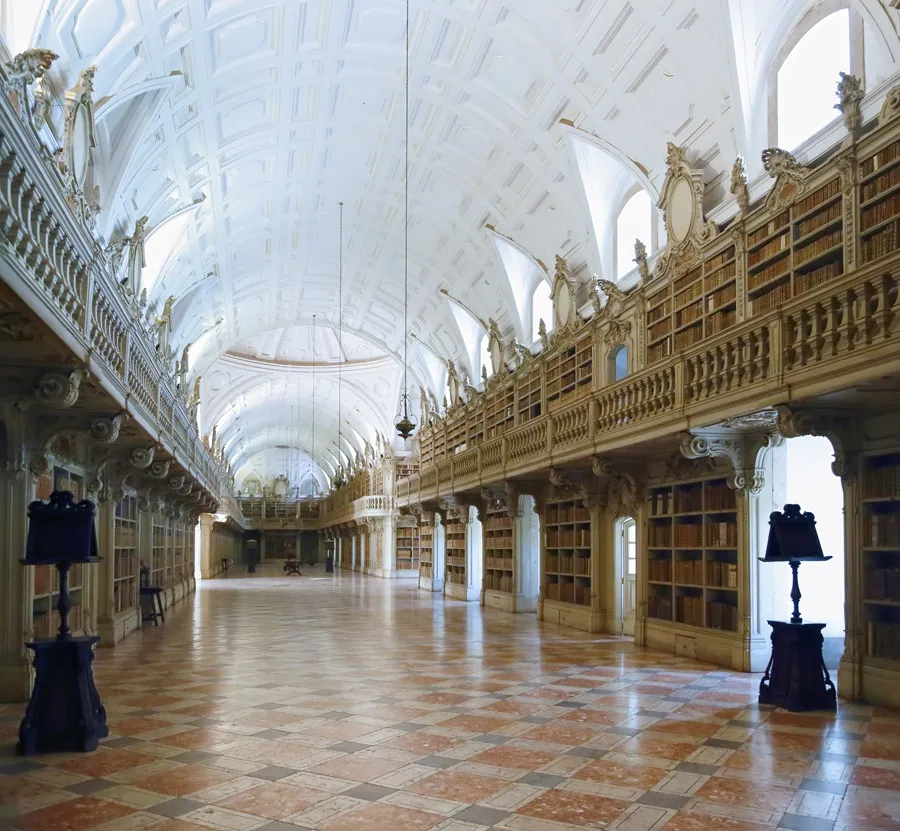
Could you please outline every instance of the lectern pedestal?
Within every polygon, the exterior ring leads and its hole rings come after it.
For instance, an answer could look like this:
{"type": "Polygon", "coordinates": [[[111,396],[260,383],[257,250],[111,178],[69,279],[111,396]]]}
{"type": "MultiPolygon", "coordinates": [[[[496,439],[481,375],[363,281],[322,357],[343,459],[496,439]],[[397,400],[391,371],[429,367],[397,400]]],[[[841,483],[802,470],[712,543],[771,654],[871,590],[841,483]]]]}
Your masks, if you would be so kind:
{"type": "Polygon", "coordinates": [[[822,652],[824,623],[790,623],[779,621],[768,621],[772,629],[772,655],[759,688],[758,703],[773,705],[793,711],[820,710],[836,710],[835,688],[824,662],[822,652]]]}
{"type": "Polygon", "coordinates": [[[97,748],[99,739],[107,737],[106,715],[94,683],[91,666],[94,656],[93,647],[99,640],[98,636],[70,637],[66,640],[45,640],[27,643],[27,647],[35,652],[34,666],[36,671],[35,686],[24,718],[20,725],[17,752],[22,755],[45,752],[87,752],[97,748]]]}

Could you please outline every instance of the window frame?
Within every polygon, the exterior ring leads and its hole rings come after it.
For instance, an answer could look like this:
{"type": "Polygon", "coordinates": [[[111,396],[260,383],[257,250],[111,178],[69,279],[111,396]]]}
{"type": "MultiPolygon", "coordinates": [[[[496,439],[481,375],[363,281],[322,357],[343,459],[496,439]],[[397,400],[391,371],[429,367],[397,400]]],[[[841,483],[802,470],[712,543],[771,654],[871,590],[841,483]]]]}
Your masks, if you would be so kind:
{"type": "Polygon", "coordinates": [[[648,197],[650,208],[650,240],[640,240],[645,243],[649,256],[657,251],[660,243],[660,216],[652,194],[640,183],[635,183],[626,190],[621,198],[613,215],[612,232],[612,251],[611,264],[614,276],[614,282],[618,283],[636,268],[635,263],[624,273],[619,274],[619,221],[622,213],[628,204],[639,192],[643,192],[648,197]]]}
{"type": "MultiPolygon", "coordinates": [[[[865,89],[864,30],[863,18],[850,0],[827,0],[809,9],[792,28],[775,55],[768,72],[766,80],[767,100],[767,120],[766,124],[767,146],[779,148],[778,137],[778,74],[785,61],[800,42],[816,25],[837,12],[847,10],[849,15],[849,39],[850,73],[860,78],[865,89]]],[[[840,113],[835,109],[833,119],[803,139],[800,144],[792,148],[781,148],[793,153],[840,117],[840,113]]],[[[839,79],[835,77],[828,82],[835,87],[839,79]]]]}

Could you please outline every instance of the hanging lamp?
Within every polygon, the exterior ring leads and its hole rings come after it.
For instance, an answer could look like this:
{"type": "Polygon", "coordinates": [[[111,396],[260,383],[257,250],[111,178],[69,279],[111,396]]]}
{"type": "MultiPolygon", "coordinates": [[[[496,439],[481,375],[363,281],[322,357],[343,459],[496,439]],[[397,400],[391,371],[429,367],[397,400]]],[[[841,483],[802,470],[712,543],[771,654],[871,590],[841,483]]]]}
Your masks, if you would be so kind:
{"type": "Polygon", "coordinates": [[[343,220],[343,202],[339,202],[339,269],[338,292],[338,420],[337,455],[338,465],[333,480],[333,484],[336,489],[344,486],[345,480],[341,458],[341,449],[342,431],[341,427],[342,411],[342,366],[343,360],[342,337],[342,290],[343,220]]]}
{"type": "Polygon", "coordinates": [[[315,455],[315,444],[316,440],[315,423],[315,382],[316,354],[315,350],[316,344],[315,331],[316,333],[316,315],[312,314],[312,393],[311,397],[312,401],[311,431],[312,437],[312,451],[310,455],[309,474],[313,476],[313,466],[315,455]]]}
{"type": "Polygon", "coordinates": [[[408,392],[408,288],[409,266],[409,146],[410,124],[409,110],[410,24],[410,0],[406,0],[405,67],[405,129],[404,196],[405,200],[404,227],[404,271],[403,382],[403,390],[400,403],[400,411],[396,417],[395,428],[404,441],[411,437],[417,426],[415,415],[410,412],[410,400],[408,392]]]}

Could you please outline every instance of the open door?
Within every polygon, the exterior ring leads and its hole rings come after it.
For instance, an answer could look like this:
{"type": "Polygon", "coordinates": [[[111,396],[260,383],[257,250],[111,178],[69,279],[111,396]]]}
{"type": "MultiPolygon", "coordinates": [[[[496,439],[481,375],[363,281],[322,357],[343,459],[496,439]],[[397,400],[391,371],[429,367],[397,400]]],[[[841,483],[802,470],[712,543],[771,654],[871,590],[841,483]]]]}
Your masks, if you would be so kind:
{"type": "Polygon", "coordinates": [[[620,567],[622,595],[621,600],[622,617],[621,622],[621,631],[623,635],[634,635],[636,597],[636,570],[637,562],[636,521],[631,517],[626,517],[618,521],[618,538],[617,542],[620,555],[620,567]]]}

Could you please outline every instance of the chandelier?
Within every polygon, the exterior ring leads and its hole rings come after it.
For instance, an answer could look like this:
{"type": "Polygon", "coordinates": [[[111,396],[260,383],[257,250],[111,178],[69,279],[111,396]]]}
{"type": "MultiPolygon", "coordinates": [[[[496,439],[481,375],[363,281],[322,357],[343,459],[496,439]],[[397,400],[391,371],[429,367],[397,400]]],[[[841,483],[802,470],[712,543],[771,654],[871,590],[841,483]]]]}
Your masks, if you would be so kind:
{"type": "Polygon", "coordinates": [[[335,489],[343,487],[345,480],[341,458],[342,429],[341,425],[342,413],[342,367],[343,359],[342,336],[342,276],[343,268],[342,264],[343,248],[343,202],[339,202],[339,270],[338,293],[338,407],[337,468],[333,480],[333,485],[335,489]]]}

